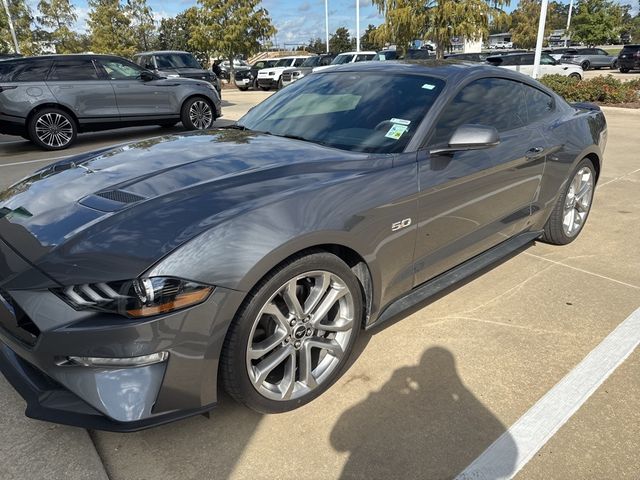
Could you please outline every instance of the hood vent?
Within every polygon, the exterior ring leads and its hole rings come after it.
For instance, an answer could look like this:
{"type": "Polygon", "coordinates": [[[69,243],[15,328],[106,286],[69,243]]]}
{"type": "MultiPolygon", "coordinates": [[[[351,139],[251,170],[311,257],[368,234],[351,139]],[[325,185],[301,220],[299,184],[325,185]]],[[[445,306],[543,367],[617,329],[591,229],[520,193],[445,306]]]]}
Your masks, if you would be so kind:
{"type": "Polygon", "coordinates": [[[128,204],[133,203],[144,200],[145,198],[141,196],[128,192],[121,190],[112,190],[108,191],[96,193],[97,196],[110,200],[115,202],[128,204]]]}

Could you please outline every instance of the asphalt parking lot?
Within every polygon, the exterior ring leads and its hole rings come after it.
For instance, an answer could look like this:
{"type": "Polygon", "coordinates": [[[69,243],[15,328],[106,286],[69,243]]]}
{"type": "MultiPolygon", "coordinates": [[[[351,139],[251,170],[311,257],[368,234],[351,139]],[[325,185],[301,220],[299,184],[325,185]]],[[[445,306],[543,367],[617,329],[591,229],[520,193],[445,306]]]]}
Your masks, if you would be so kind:
{"type": "MultiPolygon", "coordinates": [[[[510,429],[542,398],[567,375],[640,306],[640,159],[637,133],[640,126],[640,110],[608,109],[609,138],[604,164],[588,224],[576,242],[562,248],[537,243],[427,303],[412,309],[402,320],[361,336],[353,365],[331,390],[301,409],[281,415],[262,416],[242,408],[225,396],[209,418],[202,416],[135,434],[111,434],[54,425],[23,418],[24,402],[0,376],[0,479],[226,479],[331,479],[454,478],[499,438],[503,439],[502,469],[482,478],[509,477],[519,468],[520,479],[638,479],[640,464],[640,349],[631,353],[575,412],[567,417],[528,462],[521,463],[526,447],[510,429]]],[[[55,154],[42,152],[15,137],[0,137],[0,189],[5,187],[56,156],[67,155],[109,144],[180,131],[152,127],[84,135],[74,148],[55,154]]],[[[224,91],[224,121],[235,119],[269,93],[224,91]]],[[[561,399],[550,407],[562,409],[561,399]]]]}

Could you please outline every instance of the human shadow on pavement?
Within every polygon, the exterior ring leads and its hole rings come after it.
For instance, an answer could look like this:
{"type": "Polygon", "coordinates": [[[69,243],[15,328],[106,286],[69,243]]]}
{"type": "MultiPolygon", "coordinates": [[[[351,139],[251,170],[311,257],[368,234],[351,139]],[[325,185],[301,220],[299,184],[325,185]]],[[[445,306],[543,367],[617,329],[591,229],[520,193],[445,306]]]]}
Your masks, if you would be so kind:
{"type": "MultiPolygon", "coordinates": [[[[425,351],[418,365],[400,368],[380,390],[370,393],[367,399],[343,413],[333,429],[330,440],[333,447],[340,452],[349,452],[349,458],[342,471],[341,479],[388,479],[392,478],[437,480],[452,478],[461,472],[491,444],[506,431],[505,427],[464,385],[457,372],[454,357],[447,349],[434,347],[425,351]]],[[[517,454],[515,442],[509,437],[508,447],[504,453],[508,459],[503,470],[495,470],[485,479],[507,477],[514,471],[517,454]]]]}

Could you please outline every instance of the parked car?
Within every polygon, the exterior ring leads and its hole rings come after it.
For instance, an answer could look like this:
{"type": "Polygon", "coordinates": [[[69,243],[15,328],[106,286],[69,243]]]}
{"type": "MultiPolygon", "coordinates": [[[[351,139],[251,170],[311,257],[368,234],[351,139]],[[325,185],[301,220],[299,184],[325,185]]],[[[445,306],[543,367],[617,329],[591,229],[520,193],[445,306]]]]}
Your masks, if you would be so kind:
{"type": "Polygon", "coordinates": [[[329,66],[323,66],[315,67],[312,71],[320,71],[328,68],[334,65],[339,65],[351,63],[371,61],[376,57],[376,52],[372,51],[361,51],[359,52],[346,52],[338,54],[333,60],[329,66]]]}
{"type": "Polygon", "coordinates": [[[298,80],[311,73],[315,67],[321,66],[330,65],[335,57],[333,54],[321,54],[323,55],[318,55],[307,58],[299,67],[293,67],[283,70],[281,77],[282,86],[286,86],[298,80]]]}
{"type": "Polygon", "coordinates": [[[257,78],[258,73],[261,69],[274,67],[278,60],[277,58],[275,59],[264,59],[256,62],[248,69],[239,70],[235,72],[235,83],[238,89],[242,91],[247,91],[249,88],[258,89],[257,78]]]}
{"type": "Polygon", "coordinates": [[[567,51],[576,49],[569,47],[559,47],[561,48],[557,48],[545,49],[541,51],[549,55],[557,61],[560,61],[562,57],[567,51]]]}
{"type": "Polygon", "coordinates": [[[219,94],[221,93],[221,85],[220,81],[215,74],[211,71],[204,69],[191,53],[183,51],[152,51],[135,54],[133,58],[134,62],[145,69],[153,72],[161,77],[172,78],[189,78],[201,80],[209,82],[214,85],[219,94]]]}
{"type": "Polygon", "coordinates": [[[215,406],[221,386],[238,401],[262,413],[283,412],[298,408],[324,393],[348,367],[359,333],[397,318],[403,311],[537,240],[563,245],[572,242],[585,227],[603,159],[607,129],[604,115],[597,105],[572,105],[543,85],[519,73],[483,65],[420,64],[401,62],[348,64],[313,74],[267,98],[230,127],[195,134],[164,136],[58,160],[0,193],[0,369],[27,403],[27,416],[96,429],[131,431],[205,412],[215,406]]]}
{"type": "Polygon", "coordinates": [[[292,67],[300,67],[309,56],[310,55],[304,56],[281,57],[273,67],[263,69],[258,72],[258,86],[263,90],[269,90],[273,88],[281,89],[283,85],[281,79],[282,72],[286,69],[292,67]]]}
{"type": "Polygon", "coordinates": [[[619,69],[621,73],[627,73],[632,70],[640,70],[640,44],[634,44],[632,45],[625,45],[619,54],[618,59],[618,63],[619,69]]]}
{"type": "Polygon", "coordinates": [[[483,62],[493,53],[480,52],[478,53],[465,53],[451,54],[445,55],[445,59],[458,60],[462,61],[479,62],[477,63],[483,62]]]}
{"type": "Polygon", "coordinates": [[[585,72],[591,68],[599,69],[603,67],[607,67],[611,69],[617,69],[617,57],[608,54],[605,50],[598,48],[580,48],[578,49],[569,49],[561,56],[561,62],[564,63],[579,65],[585,72]]]}
{"type": "MultiPolygon", "coordinates": [[[[486,62],[492,65],[519,72],[532,77],[534,62],[534,53],[517,53],[515,54],[497,55],[491,56],[486,58],[486,62]]],[[[555,60],[548,54],[542,53],[540,63],[540,76],[544,75],[557,74],[575,78],[582,79],[583,75],[583,70],[578,66],[561,64],[555,60]]]]}
{"type": "Polygon", "coordinates": [[[20,135],[46,150],[59,150],[69,147],[76,139],[78,133],[137,125],[173,125],[181,121],[186,129],[208,129],[221,114],[220,98],[213,84],[208,81],[185,78],[164,78],[130,61],[117,56],[85,54],[81,55],[53,55],[7,60],[0,63],[0,133],[20,135]]]}
{"type": "Polygon", "coordinates": [[[512,49],[513,47],[513,43],[509,41],[510,42],[504,41],[500,41],[493,43],[489,44],[489,48],[492,49],[512,49]]]}
{"type": "MultiPolygon", "coordinates": [[[[220,69],[222,73],[221,75],[223,79],[229,81],[230,79],[230,74],[231,70],[230,66],[230,62],[227,60],[220,63],[220,69]]],[[[251,67],[246,61],[239,59],[234,59],[234,73],[238,71],[246,71],[251,69],[251,67]]]]}

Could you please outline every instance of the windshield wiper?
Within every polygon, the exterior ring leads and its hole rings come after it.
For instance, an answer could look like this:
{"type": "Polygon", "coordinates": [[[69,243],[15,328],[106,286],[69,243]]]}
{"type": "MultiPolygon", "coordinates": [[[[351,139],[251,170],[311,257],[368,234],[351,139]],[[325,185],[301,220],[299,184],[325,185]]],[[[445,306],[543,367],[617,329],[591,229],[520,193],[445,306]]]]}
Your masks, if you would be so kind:
{"type": "Polygon", "coordinates": [[[248,128],[240,124],[235,123],[237,124],[228,125],[219,127],[219,128],[224,129],[228,129],[245,130],[249,130],[248,128]]]}
{"type": "Polygon", "coordinates": [[[263,131],[265,132],[259,132],[264,134],[269,135],[280,137],[291,139],[300,140],[309,142],[313,142],[313,141],[307,138],[298,135],[282,134],[277,134],[267,131],[263,131]]]}

